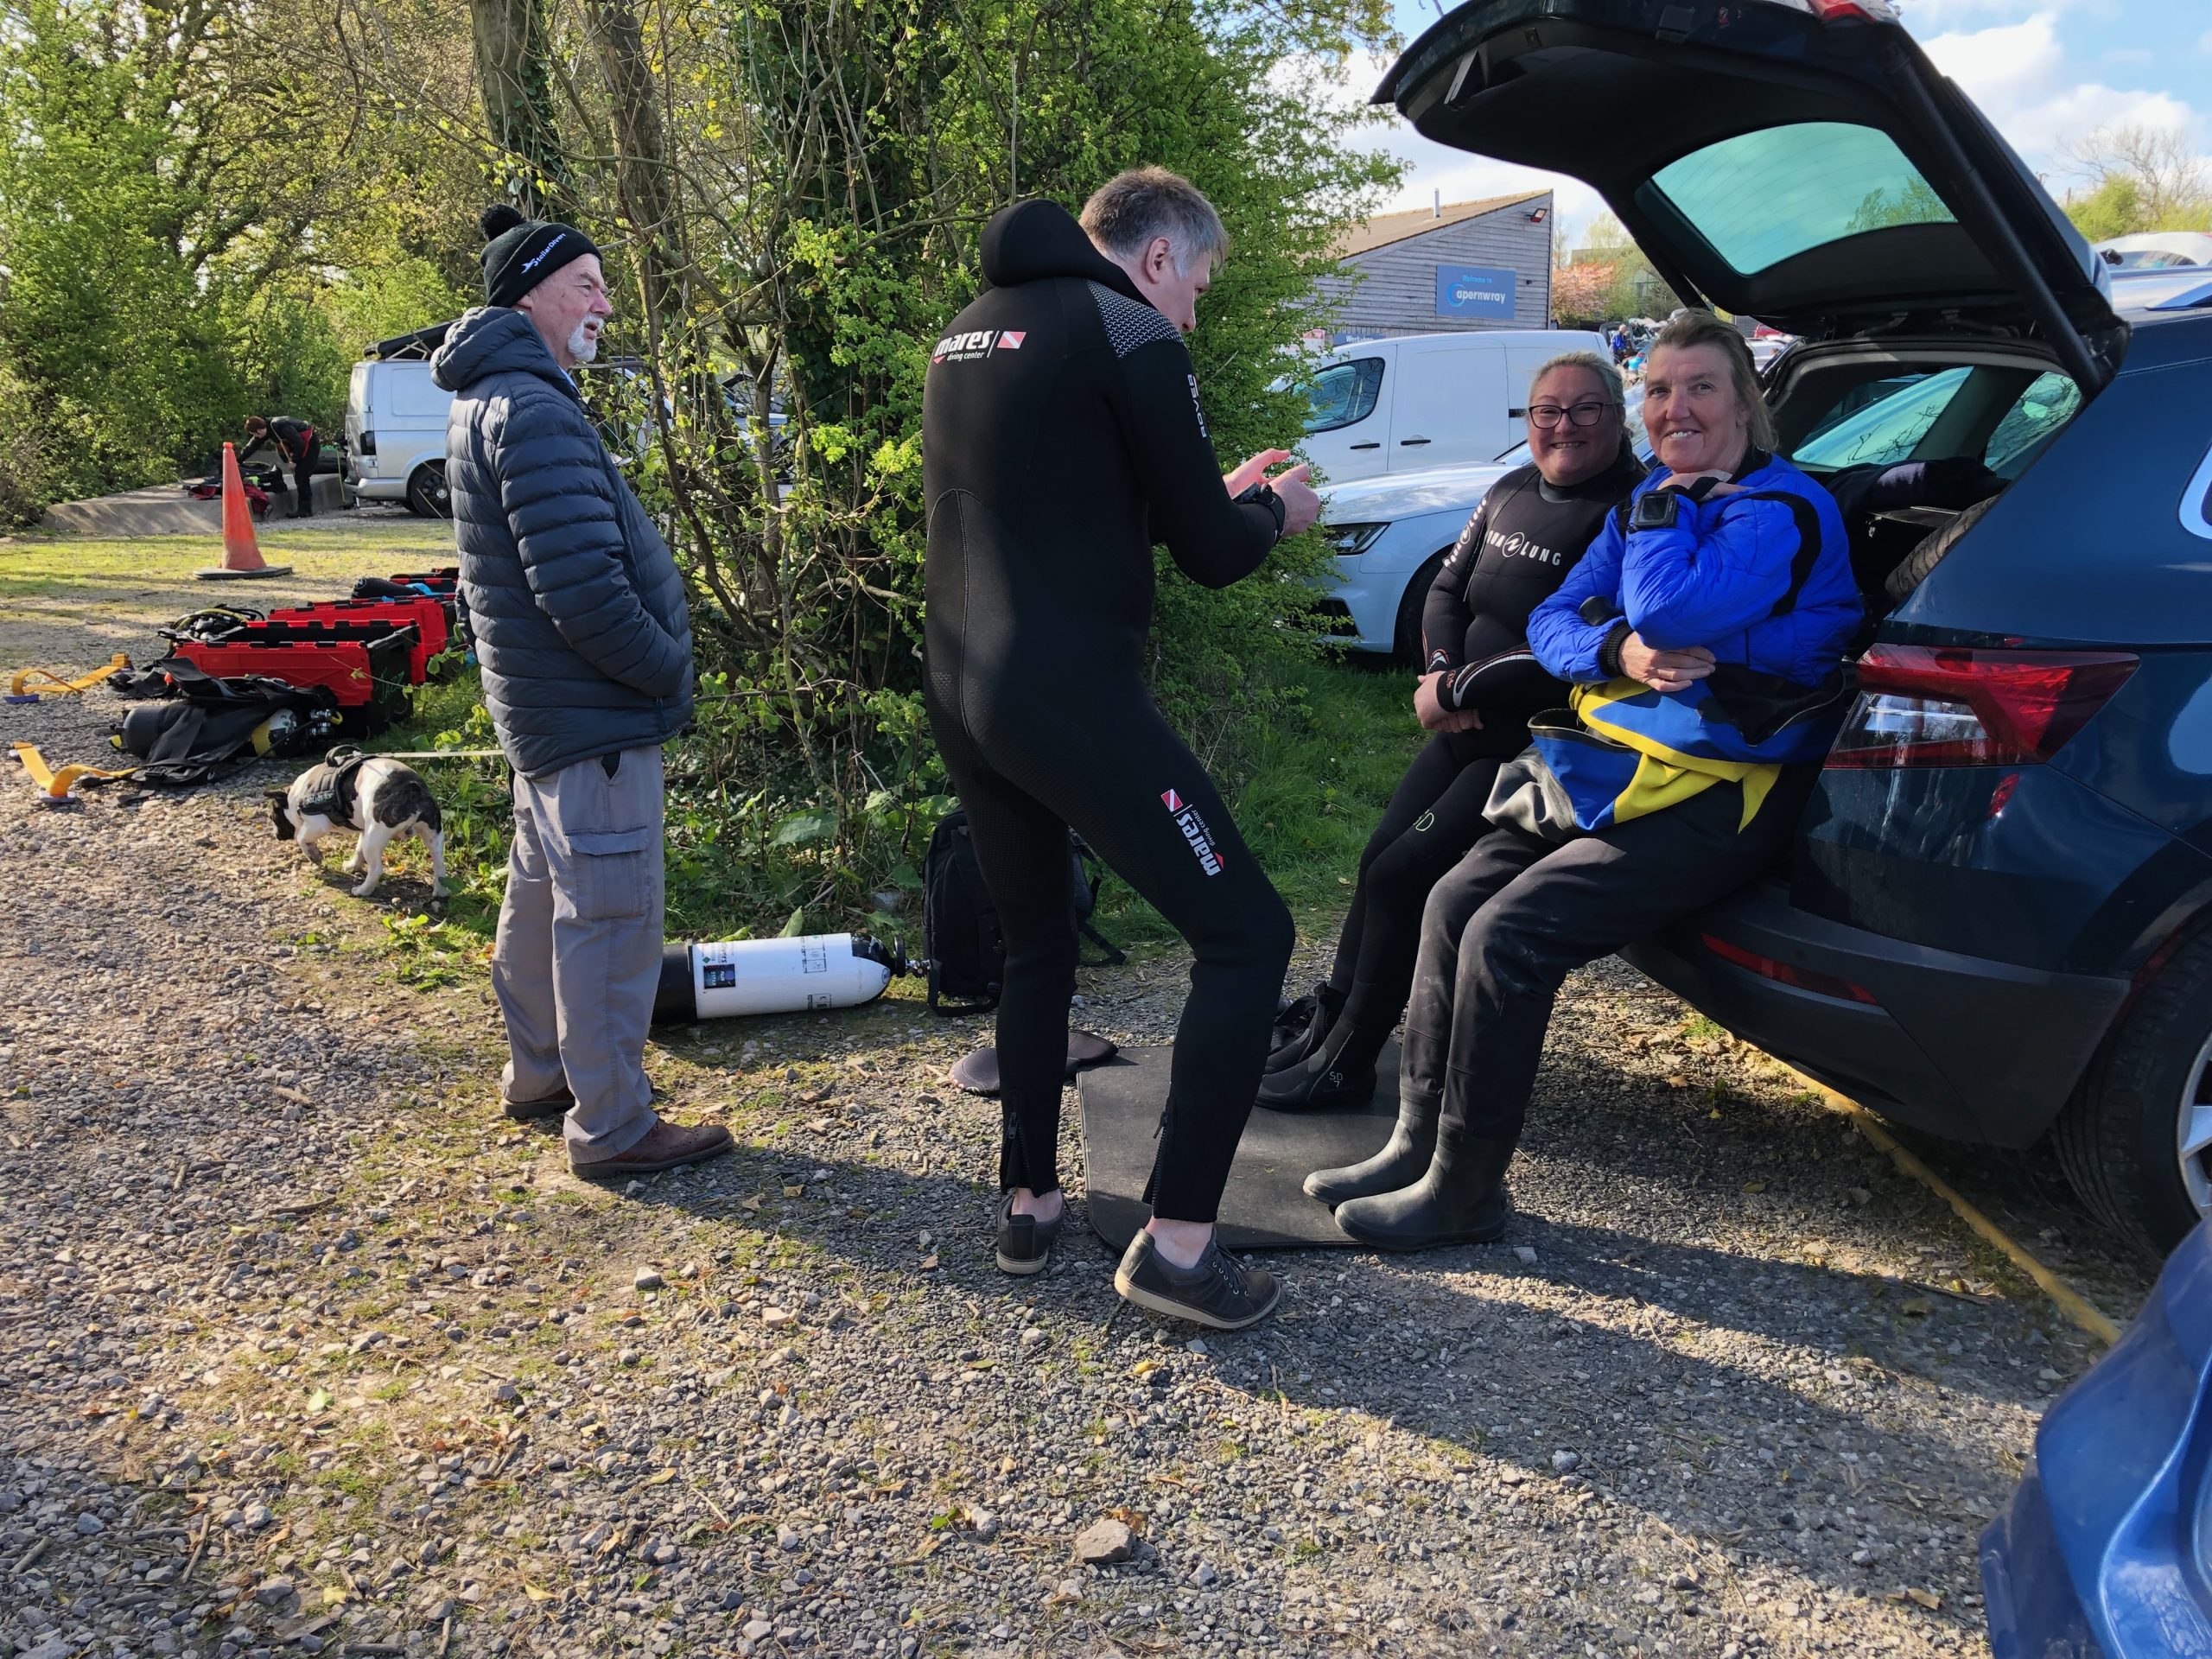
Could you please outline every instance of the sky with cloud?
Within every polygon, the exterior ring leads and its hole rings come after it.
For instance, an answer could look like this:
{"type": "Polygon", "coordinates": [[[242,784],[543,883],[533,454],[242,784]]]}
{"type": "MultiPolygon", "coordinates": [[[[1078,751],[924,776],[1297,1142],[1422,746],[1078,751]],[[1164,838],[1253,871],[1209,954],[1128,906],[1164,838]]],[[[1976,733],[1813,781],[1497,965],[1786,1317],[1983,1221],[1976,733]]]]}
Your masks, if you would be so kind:
{"type": "MultiPolygon", "coordinates": [[[[2067,149],[2102,125],[2180,128],[2199,152],[2212,157],[2212,9],[2201,0],[1900,0],[1899,16],[1934,61],[1961,86],[2058,194],[2076,180],[2069,168],[2067,149]]],[[[1412,163],[1389,208],[1427,207],[1439,191],[1446,203],[1548,185],[1557,189],[1560,216],[1571,232],[1600,210],[1596,194],[1575,181],[1484,160],[1431,143],[1395,118],[1381,145],[1412,163]]],[[[1436,0],[1399,0],[1396,25],[1409,43],[1441,16],[1436,0]]],[[[1370,90],[1380,72],[1363,65],[1353,79],[1361,91],[1370,90]]]]}

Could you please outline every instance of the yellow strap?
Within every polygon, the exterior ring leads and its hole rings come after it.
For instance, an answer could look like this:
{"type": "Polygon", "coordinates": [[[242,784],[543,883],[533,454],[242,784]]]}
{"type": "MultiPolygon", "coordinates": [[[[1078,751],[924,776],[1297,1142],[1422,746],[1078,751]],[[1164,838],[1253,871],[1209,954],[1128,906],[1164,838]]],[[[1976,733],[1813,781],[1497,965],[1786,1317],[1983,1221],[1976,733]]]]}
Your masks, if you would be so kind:
{"type": "Polygon", "coordinates": [[[66,680],[52,671],[38,667],[27,668],[17,671],[10,681],[10,696],[26,695],[26,687],[35,682],[41,682],[39,689],[41,695],[79,694],[118,671],[130,667],[127,655],[117,652],[107,665],[73,680],[66,680]]]}
{"type": "Polygon", "coordinates": [[[49,802],[70,799],[73,786],[80,780],[111,780],[130,777],[138,768],[104,770],[80,764],[70,764],[56,771],[50,767],[36,747],[29,742],[17,741],[11,745],[17,758],[24,765],[35,785],[49,802]]]}

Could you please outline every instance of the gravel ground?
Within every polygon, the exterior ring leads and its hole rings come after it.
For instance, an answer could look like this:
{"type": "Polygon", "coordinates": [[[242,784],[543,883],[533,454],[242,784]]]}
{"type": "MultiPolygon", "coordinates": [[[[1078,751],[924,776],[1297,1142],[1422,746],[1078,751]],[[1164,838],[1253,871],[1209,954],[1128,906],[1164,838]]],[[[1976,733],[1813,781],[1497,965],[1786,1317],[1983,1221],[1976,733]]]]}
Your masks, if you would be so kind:
{"type": "MultiPolygon", "coordinates": [[[[1322,1251],[1282,1256],[1284,1311],[1255,1332],[1199,1340],[1118,1303],[1104,1248],[1076,1230],[1043,1280],[1001,1277],[988,1252],[996,1110],[938,1081],[976,1033],[929,1019],[911,995],[839,1016],[732,1022],[677,1033],[649,1058],[675,1113],[727,1120],[738,1155],[611,1192],[572,1179],[550,1135],[517,1132],[495,1112],[499,1026],[478,963],[421,970],[419,852],[367,903],[270,840],[257,791],[286,774],[267,766],[189,796],[108,790],[55,810],[10,776],[0,807],[0,1637],[32,1654],[749,1654],[1750,1655],[1983,1653],[1974,1541],[2010,1490],[2043,1407],[2095,1353],[2033,1290],[1795,1084],[1615,963],[1579,975],[1560,1007],[1504,1243],[1402,1260],[1322,1251]],[[1075,1541],[1103,1521],[1127,1527],[1125,1562],[1084,1565],[1075,1541]]],[[[2105,1245],[2037,1159],[1950,1153],[1948,1167],[2126,1317],[2148,1275],[2105,1245]]],[[[1084,1020],[1125,1044],[1166,1039],[1185,968],[1171,956],[1086,976],[1084,1020]]],[[[7,734],[82,757],[117,705],[102,695],[0,711],[7,734]]]]}

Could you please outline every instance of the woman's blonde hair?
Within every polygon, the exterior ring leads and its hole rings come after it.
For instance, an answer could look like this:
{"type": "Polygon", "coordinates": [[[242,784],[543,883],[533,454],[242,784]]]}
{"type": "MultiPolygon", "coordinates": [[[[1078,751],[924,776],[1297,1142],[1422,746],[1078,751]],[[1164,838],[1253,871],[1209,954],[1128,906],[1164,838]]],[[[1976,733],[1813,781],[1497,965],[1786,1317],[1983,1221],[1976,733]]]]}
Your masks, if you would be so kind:
{"type": "Polygon", "coordinates": [[[1748,435],[1754,447],[1770,453],[1777,447],[1777,435],[1758,381],[1758,373],[1745,338],[1735,327],[1707,310],[1691,308],[1674,315],[1657,331],[1647,353],[1646,363],[1661,349],[1680,349],[1709,344],[1719,347],[1729,365],[1732,386],[1748,416],[1748,435]]]}

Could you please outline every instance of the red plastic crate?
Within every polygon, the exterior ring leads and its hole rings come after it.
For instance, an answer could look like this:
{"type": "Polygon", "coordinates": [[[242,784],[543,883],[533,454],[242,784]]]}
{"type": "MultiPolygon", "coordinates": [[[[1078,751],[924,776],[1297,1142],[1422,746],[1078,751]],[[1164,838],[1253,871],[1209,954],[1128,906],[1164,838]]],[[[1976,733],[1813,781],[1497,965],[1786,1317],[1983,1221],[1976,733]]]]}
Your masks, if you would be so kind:
{"type": "MultiPolygon", "coordinates": [[[[410,685],[423,683],[429,658],[416,620],[404,615],[334,618],[292,611],[280,613],[264,621],[240,621],[214,643],[261,646],[351,641],[369,644],[404,636],[407,644],[404,677],[410,685]]],[[[372,664],[379,675],[386,671],[372,664]]]]}
{"type": "Polygon", "coordinates": [[[429,662],[444,651],[452,634],[447,606],[433,597],[417,596],[410,599],[330,601],[273,610],[268,618],[271,622],[315,620],[335,622],[370,620],[414,623],[419,639],[410,674],[412,683],[423,683],[429,662]]]}
{"type": "Polygon", "coordinates": [[[178,640],[174,653],[217,677],[262,676],[301,687],[320,686],[330,690],[340,707],[344,735],[365,736],[380,729],[408,710],[407,663],[410,642],[403,633],[375,639],[262,645],[178,640]]]}

